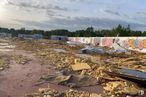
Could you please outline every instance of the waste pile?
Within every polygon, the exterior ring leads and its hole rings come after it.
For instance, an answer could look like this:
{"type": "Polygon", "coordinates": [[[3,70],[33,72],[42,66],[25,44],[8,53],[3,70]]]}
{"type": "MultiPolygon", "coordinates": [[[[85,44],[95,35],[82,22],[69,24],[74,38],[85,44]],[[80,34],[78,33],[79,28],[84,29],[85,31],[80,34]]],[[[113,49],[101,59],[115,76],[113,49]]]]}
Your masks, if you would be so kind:
{"type": "Polygon", "coordinates": [[[10,61],[10,56],[2,54],[0,54],[0,71],[1,71],[9,67],[10,61]]]}
{"type": "Polygon", "coordinates": [[[79,91],[72,89],[62,92],[59,92],[55,90],[53,90],[49,88],[40,88],[38,93],[31,94],[24,96],[27,97],[105,97],[100,94],[92,93],[81,91],[79,91]]]}
{"type": "MultiPolygon", "coordinates": [[[[99,49],[89,49],[87,50],[91,52],[95,50],[100,52],[101,53],[95,52],[97,53],[89,53],[85,52],[85,49],[78,47],[74,49],[72,49],[72,44],[71,46],[65,43],[55,42],[55,43],[51,41],[47,40],[41,40],[35,41],[31,40],[27,41],[24,40],[16,42],[19,48],[16,49],[21,49],[34,52],[37,58],[38,56],[42,63],[42,65],[49,65],[54,67],[54,71],[53,73],[49,72],[47,76],[44,76],[40,77],[40,79],[37,84],[44,83],[44,82],[62,85],[74,89],[66,92],[61,93],[61,94],[54,90],[50,88],[46,89],[43,93],[37,93],[33,95],[28,95],[27,97],[124,97],[128,96],[133,97],[144,97],[145,91],[145,87],[141,86],[136,82],[133,82],[133,80],[129,79],[129,73],[125,74],[126,78],[120,77],[122,76],[116,76],[121,73],[117,71],[117,75],[112,75],[113,71],[117,68],[125,68],[129,70],[134,70],[142,72],[146,72],[146,54],[141,53],[133,51],[122,52],[118,52],[106,53],[111,49],[106,50],[106,48],[99,49]],[[103,93],[100,94],[102,95],[97,94],[93,94],[97,96],[95,96],[91,93],[85,92],[87,93],[83,93],[86,91],[81,92],[75,89],[78,88],[92,86],[96,86],[97,84],[102,86],[104,90],[103,89],[103,93]],[[84,50],[83,52],[77,53],[77,51],[81,51],[79,50],[84,50]],[[50,94],[46,96],[45,95],[46,93],[50,94]],[[124,96],[121,95],[126,95],[124,96]]],[[[136,77],[135,75],[132,77],[136,77]]]]}

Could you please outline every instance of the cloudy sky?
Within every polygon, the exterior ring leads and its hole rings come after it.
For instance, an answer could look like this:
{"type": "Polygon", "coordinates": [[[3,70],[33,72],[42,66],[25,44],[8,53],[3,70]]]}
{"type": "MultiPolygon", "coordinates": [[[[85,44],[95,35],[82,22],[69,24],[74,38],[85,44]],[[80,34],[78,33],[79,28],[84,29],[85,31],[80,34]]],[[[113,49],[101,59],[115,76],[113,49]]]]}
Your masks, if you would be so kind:
{"type": "Polygon", "coordinates": [[[0,0],[0,27],[19,28],[24,27],[28,29],[42,29],[46,30],[55,29],[63,29],[76,30],[83,29],[89,26],[92,26],[97,29],[107,28],[111,28],[117,26],[115,25],[121,24],[125,26],[127,25],[131,25],[131,28],[135,30],[146,30],[146,0],[0,0]]]}

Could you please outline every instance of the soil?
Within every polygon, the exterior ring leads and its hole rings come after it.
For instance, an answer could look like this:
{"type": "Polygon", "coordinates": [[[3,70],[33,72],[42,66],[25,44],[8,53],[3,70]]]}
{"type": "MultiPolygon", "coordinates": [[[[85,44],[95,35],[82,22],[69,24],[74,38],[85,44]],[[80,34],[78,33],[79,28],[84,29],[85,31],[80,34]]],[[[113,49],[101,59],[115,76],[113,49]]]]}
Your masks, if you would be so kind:
{"type": "MultiPolygon", "coordinates": [[[[47,88],[48,86],[53,89],[59,90],[60,91],[64,91],[69,89],[68,87],[52,84],[44,83],[40,85],[36,85],[36,84],[40,78],[40,77],[48,74],[48,70],[50,71],[51,69],[54,73],[53,67],[50,65],[42,65],[38,58],[32,53],[30,52],[19,50],[15,50],[12,52],[5,52],[5,54],[18,55],[22,55],[26,56],[32,60],[27,64],[23,65],[19,64],[17,64],[14,62],[12,62],[11,66],[10,64],[10,68],[5,70],[1,72],[0,73],[0,97],[22,97],[26,94],[28,94],[32,93],[37,92],[39,88],[47,88]]],[[[102,87],[97,85],[98,86],[89,87],[79,88],[78,90],[86,91],[96,93],[101,93],[103,91],[102,87]]]]}
{"type": "Polygon", "coordinates": [[[41,87],[47,87],[48,85],[46,83],[41,85],[42,86],[36,86],[35,83],[37,83],[37,82],[41,76],[47,74],[47,72],[49,68],[45,65],[40,65],[40,64],[39,60],[35,57],[34,56],[33,54],[25,52],[26,51],[13,51],[15,52],[11,52],[11,54],[15,54],[20,55],[18,54],[22,55],[21,54],[25,56],[29,57],[33,60],[31,61],[27,64],[23,65],[14,63],[14,62],[12,62],[13,64],[10,65],[10,68],[1,72],[0,73],[0,97],[23,97],[25,94],[30,93],[36,91],[41,87]]]}

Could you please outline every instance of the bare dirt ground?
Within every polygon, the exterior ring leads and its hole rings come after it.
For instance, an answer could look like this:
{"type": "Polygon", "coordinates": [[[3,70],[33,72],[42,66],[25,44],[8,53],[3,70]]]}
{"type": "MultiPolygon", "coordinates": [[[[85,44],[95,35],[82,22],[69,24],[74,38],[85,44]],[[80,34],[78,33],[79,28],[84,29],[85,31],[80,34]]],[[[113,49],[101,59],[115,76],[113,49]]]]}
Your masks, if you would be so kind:
{"type": "Polygon", "coordinates": [[[49,86],[47,84],[43,84],[38,86],[35,85],[41,76],[45,74],[45,72],[46,74],[49,67],[45,66],[46,65],[41,65],[39,61],[35,56],[34,58],[34,55],[30,53],[26,53],[25,51],[15,51],[10,53],[11,54],[24,55],[32,59],[32,61],[31,61],[27,64],[23,65],[17,64],[13,62],[11,63],[14,63],[10,65],[10,68],[1,72],[0,73],[0,97],[23,97],[25,94],[30,93],[36,91],[41,87],[45,87],[49,86]]]}
{"type": "MultiPolygon", "coordinates": [[[[5,52],[5,54],[14,55],[22,55],[26,56],[32,60],[27,64],[23,65],[17,64],[14,62],[11,63],[10,68],[7,69],[1,72],[0,73],[0,97],[22,97],[26,94],[30,93],[34,93],[34,92],[38,91],[39,88],[46,88],[48,87],[48,83],[44,83],[39,85],[36,85],[36,84],[40,78],[40,77],[48,74],[48,70],[50,71],[51,69],[52,73],[55,72],[54,67],[51,66],[53,65],[41,65],[41,61],[40,63],[39,58],[36,58],[34,54],[29,52],[17,50],[16,51],[10,52],[5,52]]],[[[86,91],[96,93],[101,93],[103,91],[101,86],[97,86],[99,85],[91,87],[85,87],[77,89],[79,90],[86,91]]],[[[52,84],[49,84],[49,87],[56,90],[61,91],[69,90],[69,88],[64,86],[52,84]]]]}

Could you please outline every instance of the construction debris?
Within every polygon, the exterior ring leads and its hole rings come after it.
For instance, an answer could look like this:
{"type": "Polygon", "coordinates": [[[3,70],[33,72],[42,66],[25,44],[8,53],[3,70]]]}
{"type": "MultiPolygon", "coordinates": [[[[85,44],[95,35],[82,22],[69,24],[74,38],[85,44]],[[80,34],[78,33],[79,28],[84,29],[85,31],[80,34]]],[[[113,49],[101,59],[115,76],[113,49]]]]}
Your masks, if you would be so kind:
{"type": "MultiPolygon", "coordinates": [[[[69,43],[69,45],[65,43],[60,43],[55,41],[43,40],[25,40],[20,40],[14,43],[17,45],[17,49],[25,50],[33,52],[41,61],[43,66],[44,65],[49,65],[54,67],[55,69],[52,74],[51,72],[46,76],[41,77],[41,79],[39,83],[49,83],[58,84],[64,86],[73,87],[73,88],[77,87],[94,86],[98,84],[104,88],[104,95],[102,94],[96,94],[85,92],[86,91],[81,92],[78,90],[71,90],[66,92],[60,93],[59,92],[52,89],[47,89],[42,93],[38,93],[38,95],[36,96],[26,96],[29,97],[45,97],[44,94],[47,94],[46,97],[79,97],[120,97],[121,95],[132,96],[144,96],[145,87],[140,86],[130,79],[128,77],[132,75],[128,72],[124,70],[117,71],[113,68],[117,68],[124,67],[128,69],[128,71],[131,70],[143,72],[146,72],[146,54],[141,53],[133,51],[126,50],[120,47],[116,44],[114,49],[105,48],[99,47],[91,47],[89,46],[85,48],[81,46],[78,44],[69,43]],[[81,53],[80,54],[77,52],[81,51],[81,53]],[[110,72],[105,72],[105,71],[109,71],[110,72]]],[[[145,82],[141,76],[137,75],[137,72],[133,75],[132,76],[133,79],[142,80],[145,82]]]]}
{"type": "Polygon", "coordinates": [[[84,70],[91,69],[91,67],[86,63],[76,63],[76,64],[71,66],[74,71],[84,70]]]}
{"type": "Polygon", "coordinates": [[[71,89],[63,92],[58,92],[58,91],[47,88],[42,88],[44,89],[38,89],[40,90],[39,93],[30,94],[25,96],[26,97],[104,97],[100,94],[92,93],[81,91],[71,89]]]}
{"type": "Polygon", "coordinates": [[[58,72],[56,73],[51,74],[53,75],[49,75],[42,77],[41,76],[40,83],[42,83],[47,82],[55,84],[64,85],[69,87],[73,87],[71,88],[76,87],[82,87],[89,86],[93,86],[98,84],[98,80],[97,79],[86,75],[82,75],[72,74],[66,75],[58,72]]]}
{"type": "Polygon", "coordinates": [[[9,67],[10,61],[10,56],[6,55],[0,54],[0,71],[5,69],[9,67]]]}
{"type": "Polygon", "coordinates": [[[139,88],[135,85],[134,85],[131,83],[123,81],[116,81],[114,82],[109,82],[105,84],[107,85],[103,88],[107,91],[104,92],[108,95],[117,95],[117,96],[121,94],[127,94],[133,96],[137,95],[141,95],[142,90],[144,93],[144,91],[139,88]]]}
{"type": "Polygon", "coordinates": [[[145,84],[146,80],[146,72],[138,71],[139,70],[134,70],[122,68],[117,68],[119,69],[113,69],[113,71],[107,72],[108,74],[122,78],[136,83],[144,87],[145,87],[146,83],[145,84]]]}
{"type": "Polygon", "coordinates": [[[87,46],[86,47],[81,49],[80,52],[86,54],[104,54],[105,52],[102,48],[98,48],[87,46]]]}

